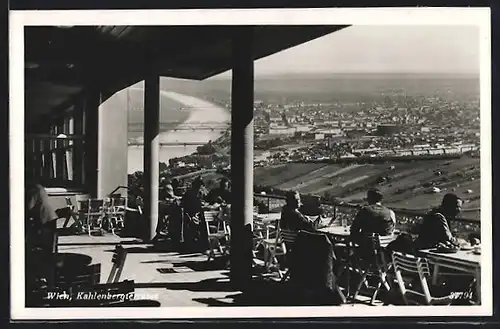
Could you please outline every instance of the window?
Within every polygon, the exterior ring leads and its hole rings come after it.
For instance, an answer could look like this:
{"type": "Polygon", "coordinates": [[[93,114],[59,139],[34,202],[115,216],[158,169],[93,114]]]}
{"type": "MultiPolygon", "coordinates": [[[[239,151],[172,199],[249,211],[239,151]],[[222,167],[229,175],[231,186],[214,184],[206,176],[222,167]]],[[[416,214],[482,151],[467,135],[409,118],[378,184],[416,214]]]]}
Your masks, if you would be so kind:
{"type": "Polygon", "coordinates": [[[85,183],[84,172],[84,157],[85,141],[83,131],[83,111],[76,113],[73,107],[62,113],[48,124],[42,128],[38,127],[38,133],[33,133],[27,132],[25,143],[26,151],[26,170],[28,174],[40,180],[41,183],[48,187],[58,187],[79,188],[83,187],[85,183]]]}

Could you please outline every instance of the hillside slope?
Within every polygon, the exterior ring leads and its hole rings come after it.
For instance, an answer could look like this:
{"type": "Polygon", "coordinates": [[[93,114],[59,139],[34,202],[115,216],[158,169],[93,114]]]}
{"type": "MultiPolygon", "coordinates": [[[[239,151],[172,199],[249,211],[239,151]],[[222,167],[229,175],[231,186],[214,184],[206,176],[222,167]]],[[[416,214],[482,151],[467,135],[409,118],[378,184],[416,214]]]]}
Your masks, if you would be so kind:
{"type": "Polygon", "coordinates": [[[360,165],[356,164],[345,166],[338,164],[292,164],[254,168],[254,180],[256,185],[273,187],[285,190],[294,189],[306,194],[327,195],[355,203],[363,203],[366,191],[369,187],[376,187],[383,191],[386,204],[392,207],[425,211],[439,204],[444,194],[450,192],[455,193],[466,199],[463,217],[479,219],[480,195],[480,159],[464,157],[456,160],[424,160],[405,163],[367,164],[360,165]],[[438,193],[430,193],[432,186],[442,190],[438,193]]]}

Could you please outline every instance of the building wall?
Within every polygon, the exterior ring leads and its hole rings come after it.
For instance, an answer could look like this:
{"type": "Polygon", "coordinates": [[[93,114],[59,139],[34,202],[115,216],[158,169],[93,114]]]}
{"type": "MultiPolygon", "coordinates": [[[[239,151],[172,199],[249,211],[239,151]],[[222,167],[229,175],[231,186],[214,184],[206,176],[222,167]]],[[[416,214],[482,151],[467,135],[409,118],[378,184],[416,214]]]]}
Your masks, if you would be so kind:
{"type": "MultiPolygon", "coordinates": [[[[128,146],[127,142],[128,132],[128,118],[127,109],[122,106],[127,103],[122,99],[126,98],[126,94],[122,91],[114,95],[99,107],[99,136],[98,157],[99,161],[98,182],[98,197],[101,198],[106,196],[112,192],[117,186],[127,186],[127,180],[128,146]]],[[[118,193],[125,193],[125,190],[119,190],[118,193]]]]}

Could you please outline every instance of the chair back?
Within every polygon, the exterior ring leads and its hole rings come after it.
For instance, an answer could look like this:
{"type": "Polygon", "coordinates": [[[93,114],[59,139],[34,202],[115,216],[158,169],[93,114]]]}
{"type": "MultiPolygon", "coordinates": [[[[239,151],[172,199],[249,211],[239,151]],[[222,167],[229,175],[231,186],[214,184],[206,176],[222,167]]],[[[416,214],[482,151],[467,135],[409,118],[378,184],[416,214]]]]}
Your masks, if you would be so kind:
{"type": "Polygon", "coordinates": [[[103,211],[107,213],[112,212],[112,204],[113,200],[111,198],[107,197],[103,199],[103,211]]]}
{"type": "Polygon", "coordinates": [[[335,255],[333,250],[333,246],[327,236],[320,233],[304,231],[299,231],[294,244],[294,249],[291,254],[290,271],[290,280],[296,287],[312,293],[311,296],[318,302],[323,303],[328,302],[329,305],[341,304],[341,299],[336,289],[335,264],[335,255]]]}
{"type": "Polygon", "coordinates": [[[295,231],[287,229],[282,229],[281,232],[281,237],[284,242],[288,244],[292,244],[295,242],[298,233],[295,231]]]}
{"type": "Polygon", "coordinates": [[[110,212],[115,215],[124,215],[126,211],[127,203],[127,198],[123,197],[112,197],[111,200],[110,212]]]}
{"type": "Polygon", "coordinates": [[[81,206],[80,210],[86,214],[87,215],[101,215],[104,211],[104,200],[102,199],[87,199],[89,200],[81,201],[81,206]]]}
{"type": "MultiPolygon", "coordinates": [[[[221,222],[218,217],[219,217],[219,211],[204,211],[203,216],[204,214],[205,223],[208,234],[213,234],[217,233],[221,231],[221,222]]],[[[222,226],[222,230],[224,230],[224,226],[222,222],[223,228],[222,226]]]]}
{"type": "Polygon", "coordinates": [[[204,211],[204,215],[205,221],[210,222],[216,222],[219,212],[217,211],[204,211]]]}
{"type": "Polygon", "coordinates": [[[384,270],[388,268],[390,263],[386,258],[384,248],[388,245],[389,241],[393,241],[393,236],[383,236],[376,234],[364,234],[359,238],[357,240],[357,244],[351,240],[348,241],[348,249],[355,250],[351,260],[355,263],[364,264],[379,270],[384,270]]]}
{"type": "Polygon", "coordinates": [[[400,252],[392,252],[392,261],[397,281],[401,291],[404,300],[407,305],[409,301],[407,300],[408,293],[425,298],[426,303],[430,305],[432,298],[427,281],[427,279],[430,275],[430,271],[428,261],[424,258],[413,256],[415,255],[404,254],[400,252]],[[420,287],[423,291],[418,291],[413,288],[407,288],[405,278],[413,278],[418,277],[420,287]]]}
{"type": "Polygon", "coordinates": [[[126,207],[127,203],[127,198],[123,197],[119,196],[121,197],[112,197],[111,199],[113,208],[114,207],[126,207]]]}

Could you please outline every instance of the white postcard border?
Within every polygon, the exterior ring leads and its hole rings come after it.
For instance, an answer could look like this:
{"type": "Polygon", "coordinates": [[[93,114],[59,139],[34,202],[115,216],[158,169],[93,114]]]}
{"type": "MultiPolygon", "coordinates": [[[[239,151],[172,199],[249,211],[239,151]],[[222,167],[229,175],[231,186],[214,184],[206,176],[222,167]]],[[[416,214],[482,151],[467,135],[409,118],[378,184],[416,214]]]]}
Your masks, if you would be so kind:
{"type": "Polygon", "coordinates": [[[425,316],[487,316],[492,314],[492,198],[491,179],[486,178],[492,174],[491,153],[491,53],[490,8],[333,8],[329,9],[262,9],[192,10],[118,10],[10,11],[10,129],[11,219],[11,316],[13,320],[52,319],[120,319],[209,318],[322,317],[425,316]],[[434,306],[334,307],[182,307],[144,308],[24,308],[24,220],[18,220],[24,216],[24,26],[81,25],[286,25],[474,25],[480,27],[480,42],[481,172],[481,234],[483,240],[481,282],[482,306],[452,306],[446,307],[434,306]]]}

